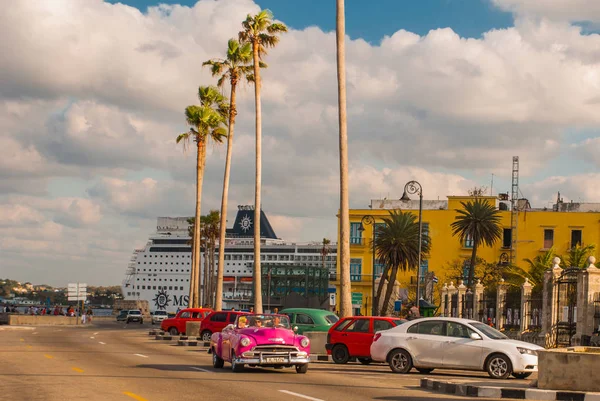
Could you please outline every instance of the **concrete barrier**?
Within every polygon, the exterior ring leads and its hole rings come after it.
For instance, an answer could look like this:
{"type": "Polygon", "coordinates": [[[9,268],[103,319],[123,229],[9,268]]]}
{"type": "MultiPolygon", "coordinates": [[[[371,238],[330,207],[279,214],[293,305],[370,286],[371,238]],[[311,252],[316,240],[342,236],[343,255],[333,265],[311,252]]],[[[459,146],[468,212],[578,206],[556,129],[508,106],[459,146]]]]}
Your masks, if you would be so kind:
{"type": "Polygon", "coordinates": [[[326,350],[325,345],[327,341],[327,332],[305,332],[303,335],[307,337],[310,341],[310,351],[311,355],[325,355],[327,354],[326,350]]]}
{"type": "Polygon", "coordinates": [[[192,336],[198,337],[200,334],[200,326],[201,322],[193,321],[190,321],[186,322],[186,335],[191,337],[192,336]]]}
{"type": "Polygon", "coordinates": [[[46,315],[31,315],[9,314],[8,317],[8,325],[32,325],[34,326],[51,325],[51,326],[58,325],[62,326],[67,325],[77,325],[77,317],[60,316],[46,315]]]}
{"type": "Polygon", "coordinates": [[[568,347],[568,348],[545,350],[538,350],[538,388],[543,389],[562,390],[595,392],[600,392],[600,383],[595,373],[600,365],[600,348],[594,347],[568,347]]]}

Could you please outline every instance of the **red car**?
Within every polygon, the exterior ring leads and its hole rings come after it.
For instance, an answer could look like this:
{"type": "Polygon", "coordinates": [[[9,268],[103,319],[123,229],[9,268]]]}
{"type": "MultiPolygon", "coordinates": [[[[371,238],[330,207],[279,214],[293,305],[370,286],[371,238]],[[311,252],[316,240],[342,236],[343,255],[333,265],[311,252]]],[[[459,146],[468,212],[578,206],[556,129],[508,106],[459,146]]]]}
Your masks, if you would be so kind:
{"type": "Polygon", "coordinates": [[[209,342],[211,339],[211,335],[216,332],[220,332],[229,324],[235,323],[237,316],[247,314],[246,312],[232,311],[219,311],[210,313],[206,318],[202,320],[200,328],[200,334],[202,338],[202,341],[209,342]]]}
{"type": "Polygon", "coordinates": [[[332,360],[336,363],[341,364],[347,363],[351,357],[356,357],[361,364],[368,364],[371,362],[370,349],[374,336],[377,331],[387,330],[406,322],[406,320],[393,317],[383,317],[375,316],[359,317],[355,316],[343,318],[330,328],[328,332],[326,348],[328,354],[332,356],[332,360]]]}
{"type": "Polygon", "coordinates": [[[166,319],[161,322],[161,328],[163,331],[167,331],[172,335],[185,334],[186,330],[186,322],[191,321],[201,321],[208,315],[212,312],[212,309],[204,308],[186,308],[177,313],[176,317],[166,319]]]}

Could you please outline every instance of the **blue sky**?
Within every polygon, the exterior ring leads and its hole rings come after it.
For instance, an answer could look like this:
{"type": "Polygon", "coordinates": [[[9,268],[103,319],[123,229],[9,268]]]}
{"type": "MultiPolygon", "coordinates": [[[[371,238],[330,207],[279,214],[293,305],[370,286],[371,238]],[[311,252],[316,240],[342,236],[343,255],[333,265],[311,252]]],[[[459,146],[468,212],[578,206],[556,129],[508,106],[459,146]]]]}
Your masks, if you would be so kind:
{"type": "MultiPolygon", "coordinates": [[[[362,38],[372,43],[377,43],[386,35],[391,35],[399,29],[403,29],[422,35],[433,29],[450,27],[462,37],[480,37],[482,33],[491,29],[512,26],[513,18],[511,14],[497,9],[487,0],[378,0],[374,1],[360,0],[346,0],[346,33],[352,38],[362,38]]],[[[326,31],[335,29],[335,0],[303,0],[299,1],[285,0],[256,0],[261,7],[271,9],[277,18],[285,22],[288,26],[299,29],[315,25],[326,31]]],[[[124,0],[120,1],[109,0],[113,3],[119,2],[133,6],[144,12],[148,7],[162,3],[192,6],[196,0],[124,0]]]]}

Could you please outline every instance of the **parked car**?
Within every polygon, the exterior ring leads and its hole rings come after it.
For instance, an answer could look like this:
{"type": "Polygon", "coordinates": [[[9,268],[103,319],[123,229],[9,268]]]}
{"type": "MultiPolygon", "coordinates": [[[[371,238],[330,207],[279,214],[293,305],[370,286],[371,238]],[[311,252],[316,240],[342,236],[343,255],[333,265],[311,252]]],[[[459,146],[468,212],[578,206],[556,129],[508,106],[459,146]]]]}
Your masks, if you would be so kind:
{"type": "Polygon", "coordinates": [[[186,323],[189,321],[202,321],[206,316],[212,312],[212,309],[204,308],[187,308],[178,312],[174,318],[170,318],[164,319],[161,323],[161,329],[164,331],[168,331],[171,335],[184,334],[186,333],[186,323]]]}
{"type": "Polygon", "coordinates": [[[332,356],[332,360],[338,364],[344,364],[348,362],[350,358],[356,357],[360,363],[365,364],[371,363],[370,349],[375,333],[381,331],[390,329],[408,321],[403,319],[392,317],[383,317],[375,316],[359,317],[355,316],[343,318],[330,328],[327,337],[327,342],[325,346],[328,354],[332,356]]]}
{"type": "Polygon", "coordinates": [[[235,323],[238,316],[247,314],[246,312],[232,311],[219,311],[217,312],[212,312],[202,320],[200,327],[200,333],[202,341],[209,342],[213,333],[220,332],[229,324],[235,323]]]}
{"type": "Polygon", "coordinates": [[[422,373],[430,373],[434,368],[486,371],[493,379],[505,379],[512,375],[519,379],[524,379],[537,371],[538,359],[537,351],[544,348],[533,344],[510,339],[495,329],[481,322],[465,319],[440,317],[416,319],[389,330],[377,333],[371,346],[371,356],[374,361],[387,362],[394,373],[407,373],[414,367],[422,373]]]}
{"type": "Polygon", "coordinates": [[[128,310],[121,310],[117,316],[116,319],[117,322],[122,321],[126,321],[127,316],[128,312],[128,310]]]}
{"type": "Polygon", "coordinates": [[[333,313],[325,310],[308,308],[287,308],[279,312],[280,314],[284,314],[289,317],[292,327],[297,327],[297,333],[302,334],[309,331],[322,331],[320,332],[328,331],[332,325],[339,321],[339,317],[333,313]]]}
{"type": "Polygon", "coordinates": [[[168,318],[168,313],[165,311],[159,310],[152,312],[152,325],[159,323],[168,318]]]}
{"type": "Polygon", "coordinates": [[[297,334],[292,330],[289,319],[286,315],[274,314],[255,314],[251,315],[238,315],[235,324],[226,326],[222,331],[211,335],[210,348],[213,358],[213,367],[222,368],[225,362],[231,363],[232,371],[237,372],[242,371],[245,365],[277,368],[294,366],[297,373],[307,373],[310,356],[310,342],[308,338],[297,334]]]}
{"type": "Polygon", "coordinates": [[[138,322],[143,325],[143,316],[140,310],[129,310],[127,314],[125,322],[128,324],[132,322],[138,322]]]}

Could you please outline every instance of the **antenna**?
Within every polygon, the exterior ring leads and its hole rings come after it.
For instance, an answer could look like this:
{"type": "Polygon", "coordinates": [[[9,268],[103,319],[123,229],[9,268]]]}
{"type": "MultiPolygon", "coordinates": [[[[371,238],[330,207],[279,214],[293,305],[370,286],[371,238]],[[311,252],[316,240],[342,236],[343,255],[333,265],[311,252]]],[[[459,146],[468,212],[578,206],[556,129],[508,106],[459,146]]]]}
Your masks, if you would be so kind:
{"type": "Polygon", "coordinates": [[[494,175],[492,172],[491,177],[491,183],[490,192],[490,196],[493,196],[493,187],[494,179],[494,175]]]}

